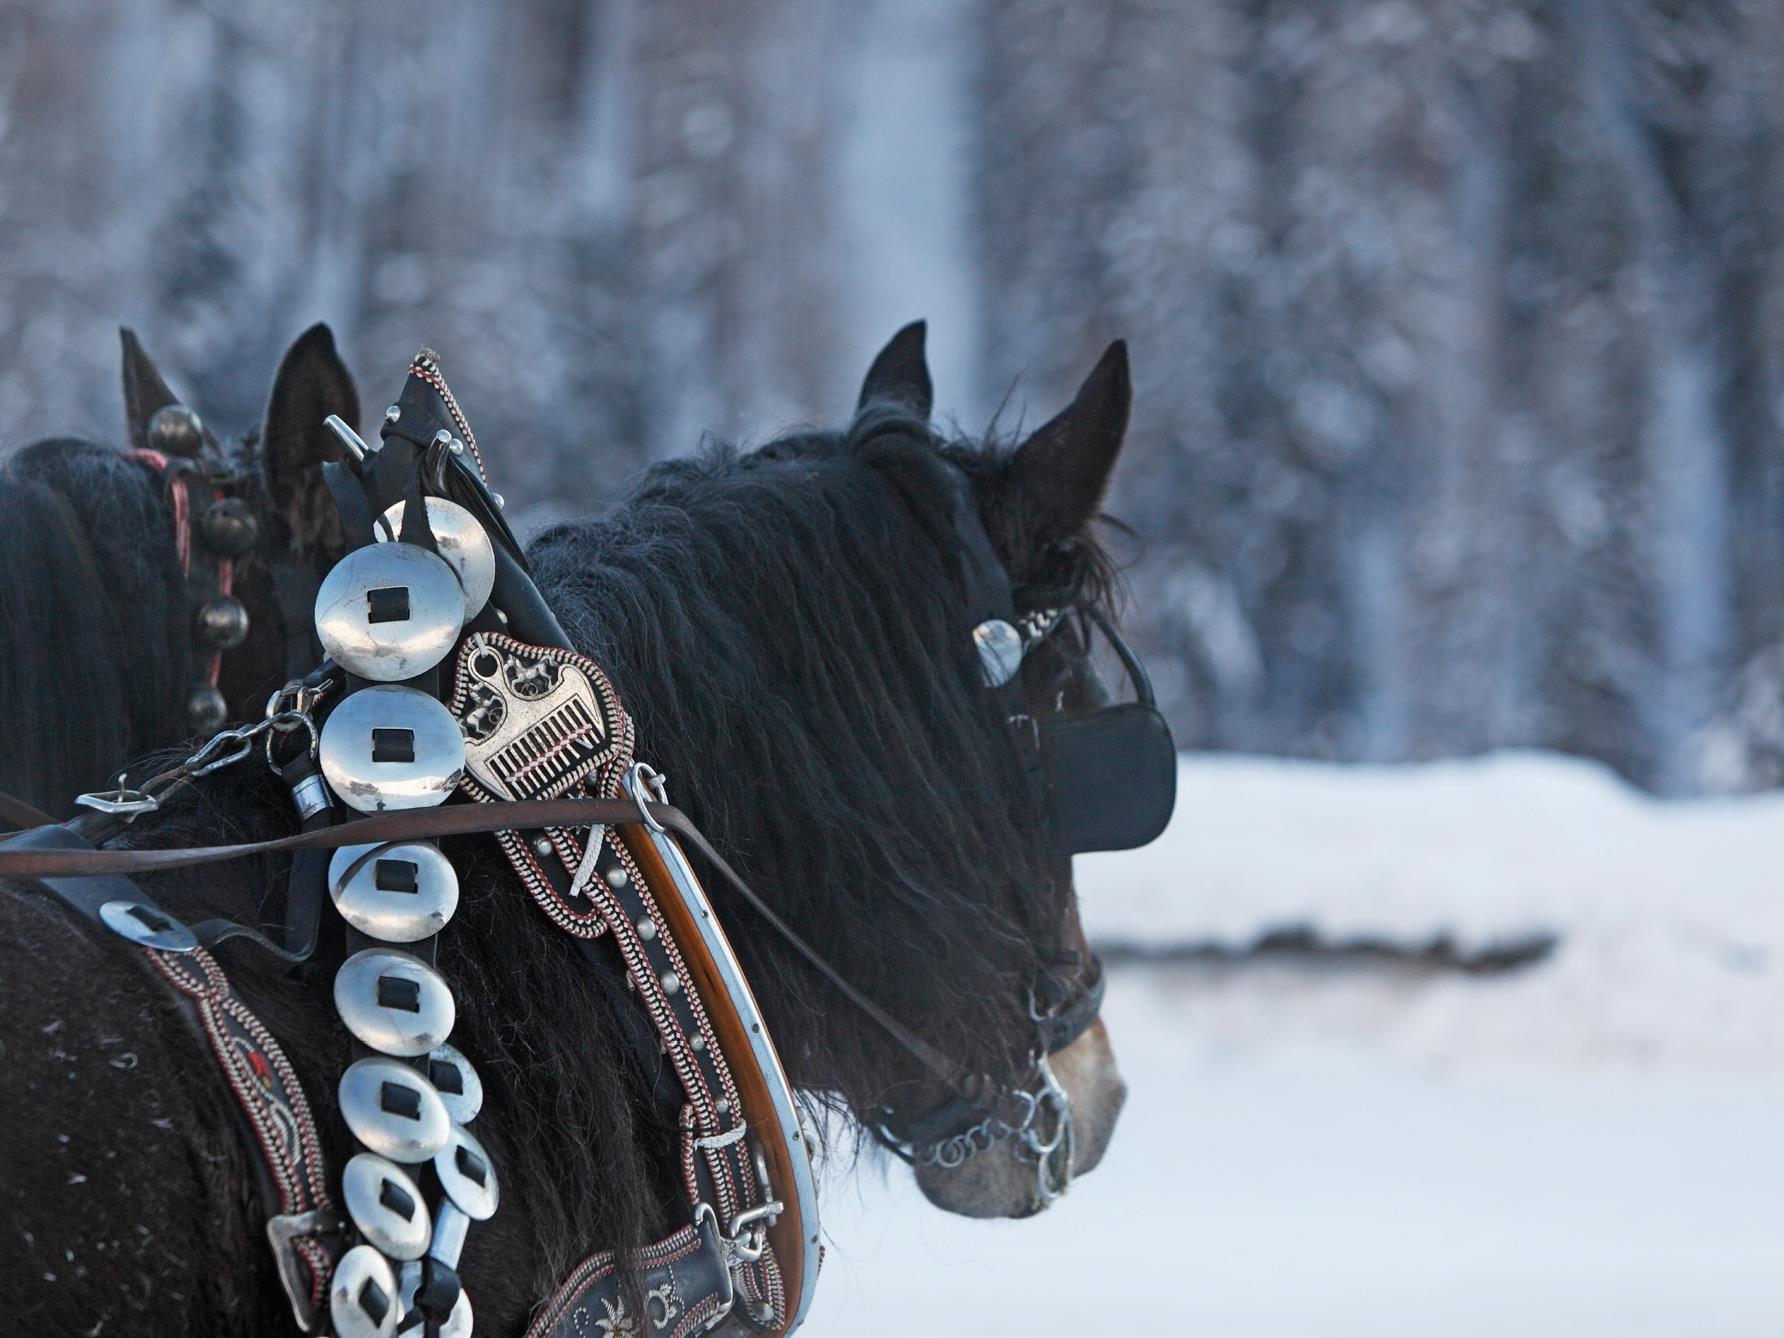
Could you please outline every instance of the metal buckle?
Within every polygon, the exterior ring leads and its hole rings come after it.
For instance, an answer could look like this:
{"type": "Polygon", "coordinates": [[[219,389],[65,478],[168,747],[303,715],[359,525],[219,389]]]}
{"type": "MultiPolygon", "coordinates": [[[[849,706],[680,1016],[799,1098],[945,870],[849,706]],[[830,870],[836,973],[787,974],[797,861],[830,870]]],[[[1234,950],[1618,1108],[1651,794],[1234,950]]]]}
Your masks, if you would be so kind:
{"type": "Polygon", "coordinates": [[[305,1334],[318,1332],[319,1309],[311,1304],[306,1266],[293,1247],[293,1240],[300,1238],[342,1234],[346,1228],[345,1221],[329,1208],[317,1208],[301,1214],[276,1215],[268,1219],[266,1228],[277,1266],[279,1277],[291,1306],[298,1328],[305,1334]]]}
{"type": "Polygon", "coordinates": [[[155,811],[159,806],[158,800],[151,794],[141,789],[120,785],[112,790],[84,793],[75,797],[74,804],[105,814],[133,817],[145,813],[155,811]]]}

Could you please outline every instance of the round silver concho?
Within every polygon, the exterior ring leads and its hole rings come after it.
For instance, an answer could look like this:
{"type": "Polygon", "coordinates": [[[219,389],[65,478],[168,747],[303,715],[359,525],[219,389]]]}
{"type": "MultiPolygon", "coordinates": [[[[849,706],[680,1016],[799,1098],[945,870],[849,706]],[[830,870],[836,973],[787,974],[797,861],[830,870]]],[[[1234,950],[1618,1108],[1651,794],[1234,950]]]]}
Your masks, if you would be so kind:
{"type": "Polygon", "coordinates": [[[479,1076],[464,1055],[454,1045],[442,1044],[429,1053],[427,1064],[428,1076],[439,1094],[452,1121],[460,1125],[470,1124],[480,1111],[483,1099],[483,1087],[479,1076]]]}
{"type": "Polygon", "coordinates": [[[467,1293],[461,1288],[456,1302],[446,1321],[440,1328],[441,1338],[468,1338],[473,1332],[473,1312],[467,1293]]]}
{"type": "Polygon", "coordinates": [[[395,1275],[388,1260],[371,1245],[359,1244],[347,1251],[337,1264],[330,1285],[329,1303],[334,1332],[338,1338],[391,1338],[401,1317],[395,1275]]]}
{"type": "Polygon", "coordinates": [[[337,909],[348,923],[368,936],[385,942],[408,943],[427,938],[444,927],[456,910],[459,894],[458,878],[449,860],[433,845],[417,842],[385,846],[361,845],[342,847],[332,856],[328,873],[328,887],[337,909]]]}
{"type": "Polygon", "coordinates": [[[465,760],[464,738],[452,713],[434,697],[413,688],[378,684],[350,694],[329,714],[321,732],[318,757],[321,769],[333,790],[350,806],[361,812],[422,808],[440,804],[454,792],[462,777],[465,760]]]}
{"type": "MultiPolygon", "coordinates": [[[[418,1185],[405,1171],[384,1157],[362,1152],[349,1159],[342,1173],[342,1196],[350,1218],[369,1244],[391,1258],[399,1260],[419,1259],[426,1251],[431,1238],[431,1218],[418,1185]]],[[[394,1306],[395,1292],[393,1279],[392,1294],[394,1306]]]]}
{"type": "Polygon", "coordinates": [[[477,1221],[488,1220],[499,1206],[499,1188],[493,1164],[479,1140],[467,1130],[456,1125],[451,1128],[448,1142],[433,1158],[434,1169],[450,1201],[468,1217],[477,1221]]]}
{"type": "Polygon", "coordinates": [[[357,1060],[343,1073],[338,1090],[340,1111],[349,1129],[366,1149],[402,1164],[416,1164],[435,1158],[452,1140],[452,1125],[440,1096],[419,1072],[398,1060],[376,1057],[357,1060]]]}
{"type": "Polygon", "coordinates": [[[1000,687],[1008,683],[1020,669],[1024,654],[1023,638],[1013,625],[1003,619],[990,619],[976,625],[972,635],[979,654],[985,682],[989,687],[1000,687]]]}
{"type": "Polygon", "coordinates": [[[383,1054],[409,1058],[425,1055],[446,1040],[455,1022],[455,1002],[444,980],[434,968],[410,954],[393,949],[371,948],[356,953],[342,964],[334,980],[334,1002],[343,1022],[357,1040],[383,1054]]]}
{"type": "Polygon", "coordinates": [[[319,587],[314,609],[317,634],[328,653],[352,674],[381,683],[411,678],[438,664],[456,643],[464,621],[464,595],[454,571],[442,558],[417,546],[395,542],[365,546],[350,552],[333,567],[319,587]]]}
{"type": "MultiPolygon", "coordinates": [[[[493,590],[496,566],[492,544],[482,526],[468,509],[448,499],[429,497],[425,499],[428,521],[442,557],[455,572],[462,587],[465,619],[471,619],[484,606],[493,590]]],[[[374,527],[375,537],[381,542],[395,541],[401,531],[404,503],[398,502],[387,509],[374,527]]]]}

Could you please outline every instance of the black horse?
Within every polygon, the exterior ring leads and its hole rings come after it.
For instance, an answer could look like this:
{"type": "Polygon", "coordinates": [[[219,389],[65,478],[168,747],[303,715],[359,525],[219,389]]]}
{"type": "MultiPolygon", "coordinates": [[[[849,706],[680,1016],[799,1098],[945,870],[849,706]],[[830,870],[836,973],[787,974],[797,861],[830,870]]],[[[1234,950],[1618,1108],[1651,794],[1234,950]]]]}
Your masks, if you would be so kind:
{"type": "MultiPolygon", "coordinates": [[[[12,722],[0,747],[0,790],[52,813],[65,815],[74,794],[102,786],[128,758],[193,736],[187,697],[201,676],[193,622],[196,611],[179,563],[174,505],[160,471],[138,455],[79,438],[51,438],[24,446],[0,470],[0,699],[12,704],[12,722]]],[[[326,326],[317,325],[299,337],[282,360],[258,437],[227,453],[204,431],[200,457],[239,476],[235,491],[254,517],[257,539],[235,564],[234,592],[249,613],[248,639],[223,657],[219,684],[230,718],[258,718],[269,694],[284,682],[289,634],[271,579],[276,564],[306,567],[308,590],[341,550],[338,520],[319,504],[320,465],[339,453],[322,420],[331,413],[356,423],[357,393],[326,326]]],[[[177,399],[129,330],[124,332],[124,381],[129,442],[138,452],[152,447],[150,420],[177,399]]],[[[294,629],[301,645],[309,644],[308,621],[294,629]]]]}
{"type": "MultiPolygon", "coordinates": [[[[1069,861],[1050,858],[1005,717],[982,686],[951,510],[963,469],[1024,609],[1097,606],[1109,598],[1110,569],[1089,533],[1124,434],[1130,394],[1124,348],[1112,346],[1069,408],[1016,447],[947,440],[931,428],[922,327],[909,327],[876,360],[848,429],[784,437],[748,455],[724,448],[656,468],[606,517],[547,531],[530,552],[539,586],[578,646],[606,666],[636,720],[641,755],[669,771],[672,795],[848,979],[974,1072],[1025,1072],[1033,1037],[1029,990],[1082,960],[1069,861]]],[[[76,927],[40,892],[0,889],[0,1032],[8,1073],[0,1091],[0,1288],[20,1332],[281,1334],[291,1328],[227,1093],[190,1030],[119,948],[76,927]]],[[[480,1332],[517,1333],[571,1265],[592,1249],[635,1247],[663,1233],[673,1204],[675,1130],[660,1125],[623,1025],[633,1007],[620,976],[594,972],[566,935],[550,931],[487,839],[448,844],[463,891],[440,961],[461,1000],[456,1039],[485,1079],[479,1131],[504,1177],[502,1212],[473,1231],[462,1266],[480,1332]]],[[[712,890],[796,1087],[863,1123],[929,1106],[938,1088],[720,885],[712,890]]],[[[219,950],[240,991],[285,1045],[319,1114],[337,1168],[348,1153],[332,1090],[349,1048],[329,997],[341,944],[325,942],[315,962],[293,974],[244,947],[219,950]]],[[[157,846],[281,835],[294,829],[288,796],[260,764],[245,763],[193,788],[131,829],[132,843],[157,846]]],[[[1125,1094],[1100,1023],[1054,1058],[1077,1119],[1076,1170],[1099,1161],[1125,1094]]],[[[955,1213],[1018,1216],[1037,1210],[1033,1170],[1005,1143],[954,1171],[922,1167],[923,1192],[955,1213]]],[[[285,868],[272,857],[140,880],[176,916],[248,915],[285,868]]],[[[1093,679],[1067,640],[1029,657],[1024,687],[1037,714],[1085,705],[1093,679]]]]}

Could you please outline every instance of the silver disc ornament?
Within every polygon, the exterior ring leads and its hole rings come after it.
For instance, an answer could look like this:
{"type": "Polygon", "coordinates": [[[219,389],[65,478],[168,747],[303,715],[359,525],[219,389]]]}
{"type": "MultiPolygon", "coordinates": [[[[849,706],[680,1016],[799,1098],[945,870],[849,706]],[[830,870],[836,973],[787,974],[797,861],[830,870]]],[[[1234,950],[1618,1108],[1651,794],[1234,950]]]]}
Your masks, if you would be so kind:
{"type": "Polygon", "coordinates": [[[394,949],[369,947],[348,958],[338,970],[334,983],[335,1008],[352,1036],[379,1053],[406,1058],[420,1057],[446,1041],[456,1020],[455,1002],[444,980],[434,968],[413,955],[394,949]]]}
{"type": "Polygon", "coordinates": [[[457,575],[443,558],[418,546],[396,542],[368,545],[348,553],[331,569],[318,590],[314,608],[317,633],[326,651],[350,673],[379,683],[409,679],[437,665],[455,646],[464,622],[465,600],[457,575]]]}
{"type": "Polygon", "coordinates": [[[426,1251],[432,1235],[431,1217],[418,1185],[399,1165],[373,1153],[358,1153],[348,1161],[342,1172],[342,1197],[349,1216],[367,1242],[388,1257],[398,1260],[419,1259],[426,1251]]]}
{"type": "Polygon", "coordinates": [[[454,1131],[438,1093],[417,1070],[397,1059],[370,1057],[355,1061],[343,1074],[338,1087],[339,1109],[351,1133],[366,1149],[402,1164],[416,1164],[433,1159],[453,1141],[454,1131]]]}
{"type": "Polygon", "coordinates": [[[465,740],[453,715],[434,697],[413,688],[382,684],[352,692],[331,711],[321,731],[318,757],[322,772],[337,795],[356,811],[371,812],[428,807],[440,804],[456,790],[464,770],[465,740]]]}
{"type": "Polygon", "coordinates": [[[434,846],[420,841],[386,845],[343,846],[332,856],[328,872],[328,886],[337,910],[348,923],[368,936],[385,942],[408,943],[425,939],[443,928],[457,909],[459,894],[458,877],[449,860],[434,846]]]}
{"type": "MultiPolygon", "coordinates": [[[[463,593],[464,616],[468,621],[480,611],[493,591],[496,563],[492,544],[482,526],[468,509],[448,499],[429,496],[425,500],[428,522],[441,556],[455,572],[463,593]]],[[[381,542],[397,541],[401,531],[405,503],[397,502],[387,509],[374,527],[375,537],[381,542]]]]}
{"type": "Polygon", "coordinates": [[[401,1317],[396,1275],[389,1261],[370,1244],[359,1244],[348,1250],[337,1263],[330,1282],[329,1305],[334,1334],[339,1338],[391,1338],[401,1317]]]}
{"type": "Polygon", "coordinates": [[[426,1067],[429,1077],[439,1094],[452,1121],[459,1125],[469,1125],[481,1110],[484,1094],[480,1077],[465,1056],[454,1045],[442,1044],[429,1053],[426,1067]]]}

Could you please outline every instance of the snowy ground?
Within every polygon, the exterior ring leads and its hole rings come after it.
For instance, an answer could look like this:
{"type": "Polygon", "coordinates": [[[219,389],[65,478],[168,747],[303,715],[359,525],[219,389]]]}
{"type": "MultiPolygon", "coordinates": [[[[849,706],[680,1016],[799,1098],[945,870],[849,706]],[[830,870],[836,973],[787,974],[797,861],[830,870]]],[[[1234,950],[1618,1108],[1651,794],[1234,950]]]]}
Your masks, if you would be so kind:
{"type": "Polygon", "coordinates": [[[1420,768],[1339,768],[1237,759],[1185,759],[1175,827],[1149,851],[1079,861],[1092,936],[1154,949],[1211,942],[1239,949],[1272,929],[1301,924],[1330,941],[1377,938],[1416,948],[1446,934],[1465,950],[1540,933],[1558,937],[1553,955],[1523,972],[1481,977],[1376,963],[1158,961],[1117,971],[1105,1011],[1133,1092],[1108,1160],[1049,1215],[1023,1223],[981,1223],[948,1217],[924,1205],[899,1172],[835,1176],[825,1195],[830,1252],[808,1334],[887,1334],[1542,1335],[1683,1338],[1784,1333],[1784,797],[1658,806],[1593,767],[1561,758],[1512,756],[1420,768]]]}

